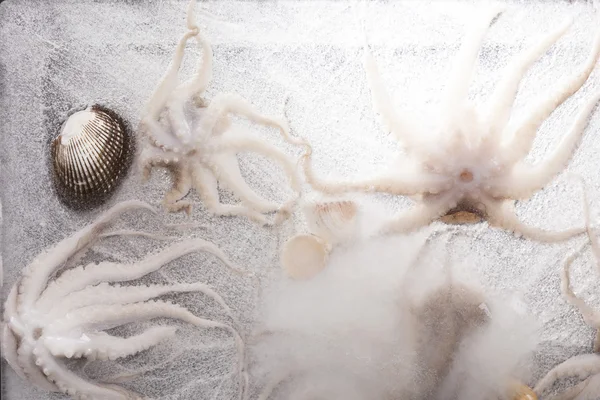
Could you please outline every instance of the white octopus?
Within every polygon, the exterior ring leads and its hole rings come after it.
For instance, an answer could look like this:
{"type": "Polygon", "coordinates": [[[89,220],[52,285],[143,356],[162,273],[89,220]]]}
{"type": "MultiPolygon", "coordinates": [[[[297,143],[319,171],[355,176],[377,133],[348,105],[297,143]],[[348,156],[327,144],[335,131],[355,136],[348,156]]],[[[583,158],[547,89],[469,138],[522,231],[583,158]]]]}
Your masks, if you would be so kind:
{"type": "Polygon", "coordinates": [[[152,327],[140,333],[126,338],[110,335],[104,331],[132,322],[162,318],[178,319],[199,327],[224,329],[233,334],[240,359],[237,371],[240,375],[240,398],[243,398],[247,385],[244,356],[244,344],[238,332],[230,325],[197,317],[182,306],[159,300],[149,301],[164,294],[182,292],[202,292],[220,304],[237,325],[230,309],[219,295],[204,283],[138,286],[117,286],[109,283],[133,281],[159,269],[165,264],[184,255],[198,251],[204,251],[214,254],[229,268],[240,273],[216,246],[201,239],[185,240],[133,264],[124,264],[109,262],[94,263],[67,270],[51,281],[52,276],[72,257],[90,245],[113,218],[130,209],[154,210],[144,202],[126,201],[113,206],[94,222],[40,254],[23,270],[22,277],[13,285],[5,305],[2,333],[3,356],[18,375],[41,389],[68,394],[75,399],[139,399],[144,397],[118,386],[89,381],[69,370],[61,359],[79,358],[113,360],[134,355],[174,336],[177,327],[165,325],[152,327]]]}
{"type": "Polygon", "coordinates": [[[248,102],[238,95],[225,93],[217,94],[208,105],[201,97],[211,80],[213,56],[211,45],[200,33],[194,17],[194,0],[188,5],[187,24],[188,30],[179,42],[172,62],[149,101],[140,124],[140,130],[147,136],[149,144],[142,152],[140,162],[145,180],[155,165],[170,168],[174,177],[173,189],[164,196],[163,204],[169,211],[191,210],[191,202],[182,200],[193,187],[197,190],[206,208],[215,215],[226,216],[242,215],[264,224],[268,223],[263,213],[278,212],[275,222],[280,221],[288,216],[296,199],[282,205],[263,199],[252,190],[243,179],[235,152],[252,151],[273,159],[282,165],[291,182],[292,188],[299,194],[300,186],[295,165],[285,153],[252,134],[242,127],[232,125],[228,114],[234,113],[260,124],[279,129],[287,142],[296,145],[305,143],[290,137],[286,121],[282,118],[272,118],[259,114],[248,102]],[[178,85],[177,79],[187,41],[192,36],[196,38],[199,47],[203,54],[194,77],[178,85]],[[222,204],[219,199],[218,182],[225,184],[241,200],[241,204],[222,204]]]}
{"type": "Polygon", "coordinates": [[[495,6],[484,10],[477,16],[457,55],[440,105],[434,120],[439,122],[432,138],[426,140],[427,132],[407,114],[396,113],[382,82],[374,59],[365,43],[363,63],[371,93],[374,112],[379,114],[384,130],[392,132],[406,155],[391,167],[389,172],[373,178],[348,182],[327,182],[315,176],[311,162],[312,148],[304,155],[304,168],[307,180],[315,189],[327,194],[337,194],[347,192],[380,192],[411,197],[417,204],[413,207],[396,215],[382,230],[383,234],[406,233],[420,228],[445,215],[466,212],[486,220],[491,224],[530,238],[548,242],[564,240],[584,232],[584,228],[575,228],[558,232],[550,232],[521,223],[514,210],[514,201],[527,199],[545,186],[565,168],[578,145],[589,116],[600,96],[595,94],[582,108],[569,132],[547,158],[533,165],[524,160],[531,148],[537,131],[554,110],[581,88],[593,70],[600,55],[600,29],[596,35],[591,53],[580,69],[559,84],[559,88],[541,99],[522,120],[510,126],[511,111],[520,82],[529,67],[551,47],[567,30],[572,23],[571,19],[546,35],[538,42],[513,60],[485,106],[479,108],[469,102],[467,94],[476,59],[485,34],[494,18],[504,10],[504,6],[495,6]]]}
{"type": "MultiPolygon", "coordinates": [[[[556,366],[548,372],[544,378],[539,381],[534,390],[539,395],[551,389],[554,383],[562,378],[573,377],[582,381],[552,398],[556,400],[594,400],[600,398],[600,313],[589,306],[586,302],[575,295],[570,283],[570,268],[575,259],[582,254],[588,243],[584,242],[580,247],[566,258],[563,267],[561,285],[561,290],[565,299],[580,311],[585,322],[597,331],[593,346],[594,353],[575,356],[556,366]]],[[[584,197],[585,201],[584,210],[587,232],[598,270],[600,271],[600,245],[591,228],[590,215],[586,191],[584,186],[584,197]]]]}

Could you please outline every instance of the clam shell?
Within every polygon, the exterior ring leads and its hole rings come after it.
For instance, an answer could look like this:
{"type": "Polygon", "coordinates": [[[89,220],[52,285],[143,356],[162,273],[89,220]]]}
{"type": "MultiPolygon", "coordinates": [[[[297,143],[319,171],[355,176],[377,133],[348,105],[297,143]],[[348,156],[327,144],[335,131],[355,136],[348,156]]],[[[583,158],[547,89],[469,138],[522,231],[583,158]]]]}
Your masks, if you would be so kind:
{"type": "Polygon", "coordinates": [[[303,206],[303,211],[305,215],[310,232],[322,238],[333,245],[348,240],[353,237],[356,232],[356,227],[358,210],[358,206],[354,201],[346,200],[332,200],[330,201],[318,201],[306,202],[303,206]]]}
{"type": "Polygon", "coordinates": [[[310,279],[319,273],[326,265],[330,249],[329,244],[321,238],[310,234],[299,234],[291,238],[284,244],[281,255],[281,265],[285,272],[293,279],[302,280],[310,279]]]}
{"type": "Polygon", "coordinates": [[[131,142],[123,120],[114,112],[98,105],[94,105],[71,115],[62,126],[59,134],[53,141],[51,145],[51,158],[57,187],[60,197],[68,203],[81,204],[92,204],[102,202],[115,190],[130,164],[131,142]]]}

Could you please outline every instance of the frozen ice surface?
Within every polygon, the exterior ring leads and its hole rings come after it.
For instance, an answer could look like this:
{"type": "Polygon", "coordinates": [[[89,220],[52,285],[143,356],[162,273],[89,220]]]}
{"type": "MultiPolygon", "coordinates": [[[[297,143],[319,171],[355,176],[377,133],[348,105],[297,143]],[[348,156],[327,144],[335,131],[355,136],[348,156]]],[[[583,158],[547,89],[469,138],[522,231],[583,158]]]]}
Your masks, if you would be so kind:
{"type": "MultiPolygon", "coordinates": [[[[218,1],[198,3],[216,18],[198,15],[201,27],[213,46],[215,57],[214,77],[207,97],[223,91],[239,93],[265,112],[278,114],[286,92],[292,95],[288,114],[294,131],[312,141],[318,174],[345,177],[377,171],[395,155],[394,142],[382,132],[373,115],[360,58],[362,40],[359,16],[364,15],[370,43],[384,79],[397,105],[420,112],[423,105],[432,105],[444,86],[449,62],[460,44],[463,24],[471,19],[474,2],[371,1],[365,9],[347,1],[218,1]]],[[[184,31],[186,1],[6,1],[0,5],[0,147],[2,218],[3,300],[23,267],[42,250],[87,224],[102,210],[122,199],[141,199],[157,205],[170,185],[167,173],[156,170],[148,183],[142,185],[134,168],[114,197],[99,210],[76,212],[61,206],[53,192],[47,166],[48,144],[68,111],[97,101],[111,107],[136,126],[142,108],[171,59],[176,42],[184,31]]],[[[582,238],[551,246],[513,237],[498,229],[487,229],[459,240],[453,248],[453,258],[486,286],[505,295],[544,324],[543,343],[536,357],[536,378],[568,356],[591,351],[592,330],[586,327],[578,313],[561,299],[558,270],[564,257],[582,238]]],[[[596,25],[590,3],[540,2],[517,2],[488,30],[470,93],[474,99],[486,99],[509,59],[539,36],[572,15],[575,25],[527,74],[515,104],[516,117],[525,111],[527,103],[546,92],[587,58],[596,25]]],[[[220,332],[199,332],[183,325],[178,344],[167,344],[124,363],[124,368],[139,372],[144,366],[154,365],[160,369],[132,382],[130,386],[161,398],[229,399],[234,378],[225,377],[236,354],[220,332]],[[166,359],[175,358],[174,364],[161,364],[166,359]]],[[[279,232],[260,228],[242,218],[210,218],[192,192],[191,197],[198,202],[192,218],[207,227],[186,232],[215,242],[241,267],[263,274],[277,270],[278,247],[289,231],[279,232]]],[[[150,280],[201,280],[214,285],[247,324],[252,319],[255,291],[248,282],[233,277],[209,256],[192,255],[170,265],[150,280]]],[[[559,229],[582,224],[581,190],[577,183],[562,176],[527,202],[518,203],[518,213],[525,222],[549,229],[559,229]]],[[[571,123],[579,105],[600,88],[600,66],[581,90],[552,115],[539,132],[531,159],[538,160],[556,145],[571,123]]],[[[583,175],[588,185],[595,216],[600,209],[600,178],[598,173],[600,112],[596,110],[568,170],[583,175]]],[[[283,200],[290,194],[278,169],[258,156],[242,156],[241,170],[258,192],[272,199],[283,200]]],[[[128,260],[138,259],[162,243],[129,239],[112,239],[101,244],[95,254],[128,260]]],[[[57,399],[63,396],[42,393],[20,379],[2,362],[3,397],[10,399],[57,399]]],[[[600,307],[597,291],[599,280],[588,251],[574,269],[575,290],[600,307]]],[[[188,294],[173,299],[207,317],[223,318],[218,308],[198,295],[188,294]]],[[[149,230],[156,219],[132,212],[119,225],[149,230]]],[[[408,199],[383,197],[375,200],[393,211],[409,205],[408,199]]],[[[197,52],[194,43],[189,45],[182,75],[190,75],[197,52]]],[[[282,144],[272,131],[257,130],[274,143],[282,144]]],[[[169,215],[170,222],[183,221],[182,215],[169,215]]]]}

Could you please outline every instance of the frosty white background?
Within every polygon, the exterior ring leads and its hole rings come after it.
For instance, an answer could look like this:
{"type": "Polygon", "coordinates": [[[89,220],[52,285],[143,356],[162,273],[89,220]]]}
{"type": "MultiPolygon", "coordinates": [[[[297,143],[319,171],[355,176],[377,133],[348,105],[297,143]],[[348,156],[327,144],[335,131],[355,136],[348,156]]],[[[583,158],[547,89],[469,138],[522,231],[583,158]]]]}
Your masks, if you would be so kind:
{"type": "MultiPolygon", "coordinates": [[[[279,247],[301,221],[293,219],[279,230],[262,228],[243,218],[217,218],[205,212],[196,193],[189,194],[196,205],[191,218],[203,226],[180,234],[214,241],[240,268],[255,272],[266,285],[259,303],[253,282],[224,272],[213,258],[200,254],[188,255],[148,278],[150,282],[207,282],[217,289],[239,317],[248,335],[262,323],[267,329],[288,329],[338,338],[336,348],[324,341],[282,336],[256,343],[252,353],[252,397],[258,396],[286,358],[298,365],[327,365],[327,374],[316,376],[297,370],[300,381],[277,388],[272,397],[324,395],[330,398],[373,398],[427,382],[413,379],[416,363],[411,361],[411,337],[433,333],[406,316],[407,299],[418,302],[446,280],[450,264],[454,278],[475,286],[490,297],[489,308],[500,316],[493,321],[494,333],[471,341],[459,360],[482,375],[471,380],[498,383],[489,377],[522,371],[521,379],[532,385],[552,367],[574,355],[589,353],[594,333],[560,295],[561,260],[585,238],[554,244],[539,244],[484,225],[462,228],[448,247],[450,263],[446,264],[445,236],[437,236],[418,263],[412,264],[430,228],[419,234],[369,241],[336,250],[326,271],[312,282],[289,282],[279,271],[279,247]],[[392,376],[372,368],[374,364],[391,367],[392,376]]],[[[166,68],[184,28],[186,1],[8,1],[0,4],[0,142],[2,226],[3,301],[22,268],[43,249],[83,227],[111,204],[90,212],[77,212],[64,208],[52,192],[47,165],[47,144],[69,110],[95,101],[108,104],[136,126],[144,104],[166,68]]],[[[214,46],[214,71],[207,98],[221,92],[237,92],[265,113],[279,114],[285,95],[290,94],[288,115],[293,131],[309,140],[314,147],[314,168],[322,176],[347,177],[378,172],[399,152],[393,139],[383,134],[372,111],[362,64],[362,33],[354,2],[282,1],[278,2],[218,1],[198,3],[214,17],[198,14],[199,27],[214,46]]],[[[431,104],[445,87],[449,63],[461,43],[465,24],[473,10],[473,2],[371,2],[362,10],[371,48],[395,105],[420,113],[417,106],[431,104]]],[[[509,59],[571,14],[575,25],[526,73],[513,112],[522,116],[526,105],[586,60],[597,27],[590,3],[556,2],[522,3],[508,9],[485,36],[469,95],[474,101],[487,99],[509,59]]],[[[225,334],[199,330],[182,324],[177,339],[119,363],[79,366],[92,377],[112,379],[129,388],[160,399],[230,399],[237,395],[237,378],[229,373],[237,352],[225,334]]],[[[518,203],[517,212],[523,222],[554,231],[583,225],[580,184],[561,176],[527,202],[518,203]]],[[[564,135],[583,102],[600,89],[599,67],[585,85],[542,125],[529,159],[540,160],[564,135]]],[[[594,225],[600,208],[600,180],[598,176],[600,113],[595,111],[568,169],[586,179],[594,225]]],[[[260,195],[280,203],[291,196],[283,172],[260,156],[240,155],[241,173],[260,195]]],[[[111,202],[139,198],[158,205],[171,181],[167,172],[156,170],[146,185],[134,169],[111,202]]],[[[167,244],[150,240],[110,238],[100,243],[89,257],[133,260],[167,244]]],[[[598,307],[598,283],[593,260],[588,250],[573,266],[572,282],[577,293],[598,307]]],[[[411,206],[408,198],[388,196],[356,197],[361,204],[370,204],[364,226],[372,230],[384,215],[411,206]]],[[[19,378],[2,362],[3,395],[10,399],[58,399],[62,396],[38,391],[19,378]]],[[[219,316],[219,308],[199,294],[181,294],[175,300],[205,317],[219,316]]],[[[123,217],[122,225],[147,230],[157,221],[140,215],[123,217]]],[[[252,128],[294,157],[301,153],[266,129],[252,128]]],[[[181,74],[189,77],[199,50],[190,42],[181,74]]],[[[185,222],[186,215],[170,214],[169,222],[185,222]]],[[[453,392],[468,396],[468,387],[453,392]]]]}

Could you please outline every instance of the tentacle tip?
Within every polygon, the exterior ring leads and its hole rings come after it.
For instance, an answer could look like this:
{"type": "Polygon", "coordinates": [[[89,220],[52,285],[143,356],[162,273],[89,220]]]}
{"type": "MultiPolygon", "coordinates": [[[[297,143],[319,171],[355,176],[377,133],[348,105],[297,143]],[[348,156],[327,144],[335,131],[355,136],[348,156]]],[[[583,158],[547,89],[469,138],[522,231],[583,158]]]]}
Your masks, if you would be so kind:
{"type": "Polygon", "coordinates": [[[188,29],[193,30],[194,28],[198,29],[195,23],[195,15],[194,15],[196,0],[192,0],[188,3],[187,12],[187,25],[188,29]]]}

